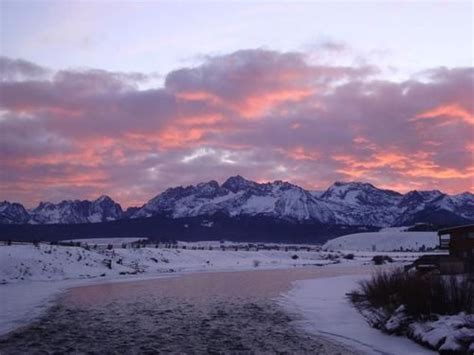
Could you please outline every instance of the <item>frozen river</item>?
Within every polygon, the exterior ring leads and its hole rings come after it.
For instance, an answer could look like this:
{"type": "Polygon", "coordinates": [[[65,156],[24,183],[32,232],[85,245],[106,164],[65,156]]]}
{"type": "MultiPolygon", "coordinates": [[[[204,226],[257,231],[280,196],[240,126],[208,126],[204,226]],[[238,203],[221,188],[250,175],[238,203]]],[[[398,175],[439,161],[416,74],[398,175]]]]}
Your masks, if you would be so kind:
{"type": "Polygon", "coordinates": [[[349,354],[355,352],[330,341],[299,331],[291,325],[291,320],[297,320],[296,316],[287,313],[274,301],[278,296],[290,290],[293,281],[309,279],[335,277],[343,275],[360,275],[370,273],[371,267],[356,266],[352,268],[333,266],[251,271],[194,273],[175,277],[115,283],[108,283],[74,288],[63,294],[56,304],[42,318],[30,325],[0,338],[0,354],[19,353],[68,352],[117,353],[242,353],[294,353],[349,354]]]}

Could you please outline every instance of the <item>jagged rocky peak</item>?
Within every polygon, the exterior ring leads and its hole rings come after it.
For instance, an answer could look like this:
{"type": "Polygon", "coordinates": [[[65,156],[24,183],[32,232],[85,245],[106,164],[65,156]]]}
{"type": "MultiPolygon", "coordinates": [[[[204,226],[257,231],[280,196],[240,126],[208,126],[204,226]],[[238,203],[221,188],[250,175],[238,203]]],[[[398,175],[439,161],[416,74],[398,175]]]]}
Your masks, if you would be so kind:
{"type": "Polygon", "coordinates": [[[216,180],[211,180],[211,181],[194,185],[190,185],[185,187],[179,186],[177,187],[169,188],[162,193],[156,196],[147,203],[151,203],[160,199],[177,199],[189,196],[198,194],[203,197],[216,195],[220,193],[220,187],[216,180]]]}
{"type": "Polygon", "coordinates": [[[101,203],[99,204],[106,203],[116,203],[107,195],[101,195],[101,196],[97,198],[94,202],[97,203],[101,203]]]}
{"type": "Polygon", "coordinates": [[[292,184],[286,181],[278,180],[276,180],[272,183],[271,184],[281,190],[285,190],[294,189],[303,190],[299,186],[292,184]]]}
{"type": "Polygon", "coordinates": [[[228,178],[222,185],[213,180],[195,185],[170,188],[156,196],[141,207],[131,208],[124,212],[110,197],[104,195],[93,201],[67,200],[58,203],[42,202],[33,210],[28,212],[21,205],[7,202],[0,203],[0,223],[86,223],[101,222],[125,218],[141,218],[159,215],[169,216],[174,218],[200,216],[226,215],[231,217],[242,215],[251,216],[266,215],[284,220],[301,221],[311,221],[328,224],[386,226],[412,224],[418,222],[436,223],[441,220],[465,222],[474,221],[474,195],[469,192],[451,196],[437,190],[429,191],[412,191],[404,195],[388,190],[380,189],[369,183],[355,182],[336,182],[325,191],[320,193],[313,193],[289,182],[279,180],[266,183],[258,183],[237,175],[228,178]]]}
{"type": "Polygon", "coordinates": [[[55,205],[53,203],[46,201],[40,201],[37,207],[32,210],[35,211],[42,210],[50,208],[54,208],[55,205]]]}
{"type": "Polygon", "coordinates": [[[211,198],[222,194],[221,188],[218,183],[217,181],[213,180],[210,181],[205,183],[200,183],[196,185],[197,197],[209,197],[211,198]]]}
{"type": "Polygon", "coordinates": [[[456,198],[463,200],[470,200],[474,199],[474,194],[470,192],[466,191],[464,192],[453,196],[456,198]]]}
{"type": "Polygon", "coordinates": [[[445,195],[438,190],[424,191],[412,190],[405,194],[402,198],[400,202],[400,206],[404,206],[419,203],[424,203],[441,197],[445,195]]]}
{"type": "Polygon", "coordinates": [[[319,199],[351,205],[370,205],[375,206],[392,205],[398,203],[402,196],[400,193],[389,190],[380,189],[369,183],[355,182],[341,182],[337,181],[324,192],[319,199]]]}
{"type": "Polygon", "coordinates": [[[22,204],[13,202],[4,201],[0,203],[0,223],[8,224],[27,223],[30,217],[29,213],[27,211],[22,204]]]}
{"type": "Polygon", "coordinates": [[[49,202],[40,202],[38,206],[31,211],[31,216],[30,223],[41,224],[83,223],[105,222],[122,218],[123,214],[121,206],[106,195],[102,195],[97,199],[93,201],[85,200],[64,200],[56,204],[49,202]]]}
{"type": "Polygon", "coordinates": [[[243,177],[239,175],[234,176],[230,177],[222,184],[222,187],[230,191],[235,193],[239,191],[248,189],[249,188],[253,188],[259,185],[255,182],[248,180],[243,177]]]}
{"type": "Polygon", "coordinates": [[[97,199],[90,204],[89,217],[87,218],[95,218],[96,220],[103,221],[115,220],[121,218],[124,213],[120,205],[121,204],[116,203],[113,199],[106,195],[102,195],[97,199]]]}
{"type": "Polygon", "coordinates": [[[112,198],[106,195],[101,195],[100,197],[93,201],[92,200],[92,205],[96,206],[100,206],[104,208],[115,210],[119,210],[122,211],[120,204],[116,203],[112,198]]]}

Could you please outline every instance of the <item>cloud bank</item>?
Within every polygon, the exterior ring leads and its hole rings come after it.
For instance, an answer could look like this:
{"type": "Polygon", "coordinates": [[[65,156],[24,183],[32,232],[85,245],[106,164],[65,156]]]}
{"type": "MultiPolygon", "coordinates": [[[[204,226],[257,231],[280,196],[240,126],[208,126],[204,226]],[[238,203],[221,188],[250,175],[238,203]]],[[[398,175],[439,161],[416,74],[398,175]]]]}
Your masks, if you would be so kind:
{"type": "Polygon", "coordinates": [[[474,68],[432,68],[402,82],[389,81],[378,76],[378,68],[368,65],[350,67],[323,65],[311,61],[305,53],[294,52],[286,53],[261,49],[238,51],[227,55],[207,57],[201,65],[169,72],[162,87],[142,90],[140,84],[149,79],[146,73],[121,73],[89,69],[70,69],[55,72],[24,60],[0,58],[0,188],[1,198],[23,202],[31,207],[40,200],[58,200],[66,198],[93,198],[105,192],[125,205],[141,204],[167,187],[214,179],[224,179],[230,175],[239,174],[260,181],[283,179],[314,189],[323,189],[336,180],[363,180],[382,187],[405,191],[413,189],[439,189],[452,193],[474,190],[474,154],[474,68]]]}

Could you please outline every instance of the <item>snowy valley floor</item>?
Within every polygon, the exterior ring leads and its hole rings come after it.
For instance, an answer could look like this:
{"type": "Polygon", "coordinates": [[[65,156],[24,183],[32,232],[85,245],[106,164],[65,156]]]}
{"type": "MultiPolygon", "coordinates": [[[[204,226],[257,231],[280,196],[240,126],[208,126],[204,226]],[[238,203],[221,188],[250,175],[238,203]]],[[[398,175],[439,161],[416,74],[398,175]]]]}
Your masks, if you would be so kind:
{"type": "MultiPolygon", "coordinates": [[[[344,252],[338,253],[307,251],[282,251],[268,250],[252,251],[168,249],[156,248],[124,249],[97,252],[75,247],[17,245],[0,247],[0,303],[0,334],[5,334],[46,314],[47,310],[61,313],[54,305],[71,291],[66,291],[79,286],[123,285],[123,281],[160,282],[164,285],[174,280],[183,280],[174,282],[191,282],[194,289],[198,280],[230,279],[238,276],[236,271],[255,270],[253,274],[245,271],[244,275],[260,275],[253,281],[246,284],[246,289],[255,289],[255,285],[267,283],[277,293],[264,295],[266,299],[274,300],[295,316],[295,326],[319,338],[323,337],[347,346],[338,350],[341,354],[348,349],[362,353],[389,354],[401,353],[420,354],[430,352],[405,338],[389,336],[371,328],[345,298],[345,293],[354,288],[357,281],[369,275],[373,269],[370,260],[375,253],[355,252],[354,260],[344,259],[344,252]],[[111,270],[106,265],[103,259],[112,259],[111,270]]],[[[389,253],[396,261],[413,261],[418,255],[413,253],[389,253]]],[[[30,332],[33,340],[30,344],[37,344],[29,326],[6,335],[7,339],[20,332],[30,332]]],[[[233,309],[240,309],[244,320],[247,309],[245,305],[232,301],[233,309]]],[[[282,315],[270,307],[270,312],[277,323],[282,321],[282,315]]],[[[275,345],[286,340],[275,335],[275,345]]],[[[160,309],[163,313],[152,313],[158,317],[163,317],[167,310],[160,309]]],[[[318,345],[308,341],[306,350],[318,345]]],[[[263,334],[266,328],[258,328],[255,334],[263,334]]],[[[244,342],[233,345],[247,347],[252,346],[244,342]]],[[[222,307],[223,302],[218,302],[211,308],[222,307]]],[[[213,319],[217,316],[206,314],[205,319],[213,319]]],[[[260,297],[253,305],[262,306],[260,297]]],[[[293,338],[296,345],[302,339],[293,338]]],[[[330,352],[331,345],[326,344],[326,350],[330,352]]],[[[236,293],[246,292],[237,288],[236,293]]],[[[188,300],[185,304],[195,304],[188,300]]],[[[274,328],[270,323],[268,329],[274,328]]],[[[81,287],[72,290],[85,289],[81,287]]]]}

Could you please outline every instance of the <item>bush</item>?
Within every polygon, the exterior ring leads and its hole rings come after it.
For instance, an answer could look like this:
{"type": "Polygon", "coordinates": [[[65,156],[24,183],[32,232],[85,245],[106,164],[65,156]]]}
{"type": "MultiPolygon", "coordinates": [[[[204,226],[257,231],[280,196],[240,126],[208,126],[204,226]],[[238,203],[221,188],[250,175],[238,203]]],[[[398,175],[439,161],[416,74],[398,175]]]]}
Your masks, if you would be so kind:
{"type": "Polygon", "coordinates": [[[474,284],[466,277],[453,276],[445,277],[432,273],[423,274],[415,272],[405,272],[399,268],[391,271],[381,271],[372,276],[370,280],[360,282],[358,290],[349,295],[351,300],[356,305],[365,304],[377,309],[382,309],[390,314],[403,305],[407,314],[416,318],[422,318],[433,314],[446,315],[457,314],[461,312],[472,313],[474,309],[474,284]]]}
{"type": "Polygon", "coordinates": [[[393,260],[390,256],[384,255],[377,255],[373,257],[372,260],[375,265],[381,265],[387,262],[393,262],[393,260]]]}
{"type": "Polygon", "coordinates": [[[355,256],[353,256],[355,255],[351,253],[349,254],[344,255],[344,259],[353,260],[355,256]]]}
{"type": "Polygon", "coordinates": [[[299,256],[295,254],[291,256],[291,259],[296,260],[300,257],[299,256]]]}

